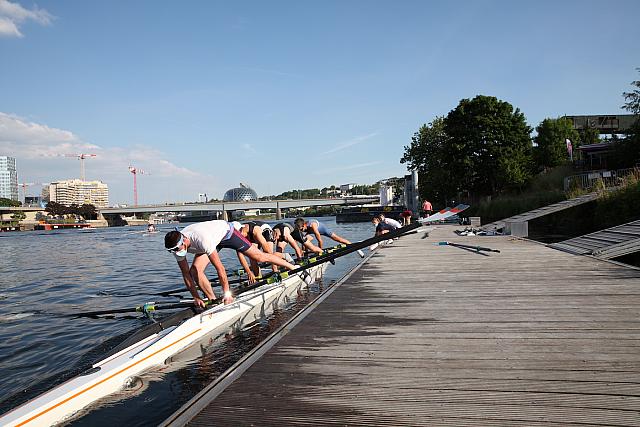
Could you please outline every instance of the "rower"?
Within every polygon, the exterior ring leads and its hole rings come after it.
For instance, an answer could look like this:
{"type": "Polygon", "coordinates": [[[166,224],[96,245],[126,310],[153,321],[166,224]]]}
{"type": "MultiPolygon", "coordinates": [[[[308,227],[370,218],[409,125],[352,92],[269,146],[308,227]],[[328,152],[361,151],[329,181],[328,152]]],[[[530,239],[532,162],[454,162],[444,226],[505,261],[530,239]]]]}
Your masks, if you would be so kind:
{"type": "Polygon", "coordinates": [[[382,212],[375,216],[381,221],[379,222],[385,223],[393,227],[393,229],[401,228],[402,224],[396,220],[391,218],[387,218],[382,212]]]}
{"type": "MultiPolygon", "coordinates": [[[[301,217],[297,217],[294,223],[295,229],[293,235],[294,239],[301,242],[305,246],[309,245],[313,247],[312,249],[315,253],[319,248],[321,253],[322,251],[323,242],[321,235],[326,236],[339,243],[342,243],[347,245],[351,244],[351,242],[333,232],[323,223],[314,219],[307,221],[301,217]],[[308,238],[312,233],[318,241],[318,246],[316,247],[310,243],[308,238]],[[303,231],[307,236],[302,236],[303,231]]],[[[364,252],[358,249],[357,253],[364,259],[364,252]]]]}
{"type": "Polygon", "coordinates": [[[181,231],[176,230],[165,234],[165,246],[168,251],[174,254],[181,271],[185,285],[193,297],[195,305],[204,308],[206,303],[199,296],[196,285],[201,288],[210,301],[216,298],[209,281],[204,273],[206,267],[210,263],[214,266],[218,274],[218,278],[224,292],[223,299],[225,305],[234,301],[230,290],[226,271],[217,252],[222,248],[230,248],[236,250],[239,260],[243,267],[249,274],[250,283],[255,282],[255,276],[251,273],[245,258],[241,257],[241,253],[258,262],[268,262],[293,270],[295,266],[276,256],[262,252],[255,247],[227,221],[215,220],[197,223],[187,226],[181,231]],[[190,267],[186,257],[187,252],[195,255],[190,267]]]}
{"type": "MultiPolygon", "coordinates": [[[[259,249],[268,254],[274,254],[273,246],[275,241],[273,229],[266,222],[254,220],[241,224],[236,221],[233,222],[234,228],[240,232],[245,238],[259,249]]],[[[260,275],[260,268],[258,263],[252,259],[251,262],[251,270],[254,275],[260,275]]],[[[272,264],[272,271],[279,271],[276,265],[272,264]]],[[[243,256],[240,253],[239,256],[243,256]]]]}
{"type": "Polygon", "coordinates": [[[277,253],[284,255],[284,251],[288,243],[293,248],[298,258],[303,258],[303,253],[301,249],[300,249],[292,235],[294,228],[292,224],[284,222],[276,224],[272,227],[274,234],[274,240],[276,244],[276,249],[277,253]]]}
{"type": "Polygon", "coordinates": [[[385,234],[399,228],[392,225],[382,221],[379,217],[380,216],[376,216],[374,217],[373,217],[371,222],[376,226],[375,232],[375,236],[379,236],[383,234],[385,234]]]}

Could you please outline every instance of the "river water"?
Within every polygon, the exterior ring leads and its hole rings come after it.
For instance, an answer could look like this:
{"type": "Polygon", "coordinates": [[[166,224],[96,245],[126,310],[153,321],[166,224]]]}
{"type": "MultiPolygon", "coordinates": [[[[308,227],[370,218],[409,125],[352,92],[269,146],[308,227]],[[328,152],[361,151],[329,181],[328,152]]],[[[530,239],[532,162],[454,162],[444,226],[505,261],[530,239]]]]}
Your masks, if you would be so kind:
{"type": "MultiPolygon", "coordinates": [[[[163,237],[173,226],[159,226],[159,233],[149,234],[139,227],[122,227],[90,230],[38,231],[0,234],[0,379],[0,414],[33,396],[40,390],[62,380],[69,370],[88,360],[88,354],[99,352],[100,346],[107,340],[125,336],[131,331],[148,324],[150,320],[137,316],[124,316],[96,319],[63,317],[74,312],[136,306],[149,301],[176,302],[175,298],[153,297],[154,293],[183,286],[180,272],[172,256],[164,250],[163,237]]],[[[148,372],[135,379],[121,392],[93,405],[70,423],[78,426],[156,425],[166,418],[290,317],[315,298],[322,289],[343,276],[361,260],[356,254],[338,259],[335,266],[330,265],[322,281],[268,317],[239,331],[229,331],[193,345],[165,366],[148,372]]],[[[338,234],[352,241],[362,240],[373,235],[371,223],[336,224],[334,216],[320,219],[338,234]]],[[[222,250],[221,257],[228,270],[240,267],[234,251],[222,250]]],[[[209,276],[215,276],[215,270],[209,265],[209,276]]],[[[326,237],[325,245],[330,247],[334,243],[326,237]]]]}

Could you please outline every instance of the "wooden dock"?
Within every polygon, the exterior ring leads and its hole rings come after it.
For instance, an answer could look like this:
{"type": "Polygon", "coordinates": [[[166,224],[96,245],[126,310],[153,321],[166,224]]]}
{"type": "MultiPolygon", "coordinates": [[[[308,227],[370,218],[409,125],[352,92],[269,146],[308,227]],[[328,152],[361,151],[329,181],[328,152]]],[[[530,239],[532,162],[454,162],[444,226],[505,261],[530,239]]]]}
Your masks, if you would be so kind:
{"type": "Polygon", "coordinates": [[[485,237],[459,237],[452,232],[458,227],[440,226],[424,239],[422,233],[405,236],[379,251],[212,401],[204,394],[197,398],[208,405],[203,410],[189,415],[189,425],[277,425],[510,426],[640,426],[640,270],[558,251],[537,243],[505,236],[485,237]],[[440,240],[491,247],[502,252],[488,255],[449,246],[435,245],[440,240]]]}

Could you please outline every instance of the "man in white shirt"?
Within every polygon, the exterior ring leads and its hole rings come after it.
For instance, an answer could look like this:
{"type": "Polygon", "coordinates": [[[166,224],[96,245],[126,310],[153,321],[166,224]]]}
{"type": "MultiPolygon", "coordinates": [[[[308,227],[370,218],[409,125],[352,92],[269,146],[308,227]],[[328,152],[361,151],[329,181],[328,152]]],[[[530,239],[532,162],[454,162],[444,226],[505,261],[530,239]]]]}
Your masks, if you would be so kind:
{"type": "Polygon", "coordinates": [[[380,222],[384,223],[390,226],[394,229],[401,228],[402,226],[399,221],[395,220],[391,218],[387,218],[384,214],[381,213],[376,216],[380,222]]]}
{"type": "Polygon", "coordinates": [[[179,265],[186,286],[194,299],[194,303],[198,306],[204,308],[205,304],[198,293],[196,285],[201,288],[209,300],[215,299],[211,285],[204,272],[210,261],[217,271],[219,281],[224,293],[222,301],[226,304],[233,302],[225,269],[219,257],[218,252],[221,248],[230,248],[236,250],[241,263],[245,271],[249,271],[249,267],[241,253],[258,262],[268,262],[293,270],[295,266],[274,255],[264,253],[255,247],[227,221],[215,220],[192,224],[186,227],[181,231],[171,231],[165,235],[165,246],[168,251],[173,253],[179,265]],[[195,254],[191,267],[186,259],[186,253],[195,254]]]}

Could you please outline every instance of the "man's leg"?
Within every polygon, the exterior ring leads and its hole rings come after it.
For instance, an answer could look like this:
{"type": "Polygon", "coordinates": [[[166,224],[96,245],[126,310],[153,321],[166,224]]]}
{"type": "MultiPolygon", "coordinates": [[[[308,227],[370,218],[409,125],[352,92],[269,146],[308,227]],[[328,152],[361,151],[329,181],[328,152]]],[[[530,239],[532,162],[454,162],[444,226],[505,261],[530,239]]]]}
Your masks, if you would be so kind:
{"type": "Polygon", "coordinates": [[[331,233],[331,234],[329,237],[333,240],[340,243],[346,244],[350,244],[352,243],[348,240],[344,238],[343,238],[335,233],[331,233]]]}
{"type": "Polygon", "coordinates": [[[268,262],[291,270],[296,267],[279,257],[275,255],[265,253],[253,246],[252,246],[244,252],[244,255],[257,262],[268,262]]]}

